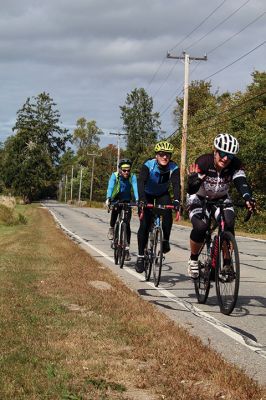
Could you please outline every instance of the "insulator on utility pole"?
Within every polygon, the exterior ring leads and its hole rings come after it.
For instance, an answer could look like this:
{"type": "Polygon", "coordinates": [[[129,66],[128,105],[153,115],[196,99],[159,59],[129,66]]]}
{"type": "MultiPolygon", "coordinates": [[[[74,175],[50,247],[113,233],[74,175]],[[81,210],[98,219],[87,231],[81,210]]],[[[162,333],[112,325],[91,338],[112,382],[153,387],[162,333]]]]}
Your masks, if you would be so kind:
{"type": "Polygon", "coordinates": [[[186,155],[187,133],[187,127],[188,111],[189,79],[189,64],[190,60],[196,60],[207,61],[207,54],[203,57],[193,57],[189,56],[185,51],[182,56],[173,56],[167,51],[167,58],[178,59],[183,60],[185,69],[184,74],[184,101],[183,110],[182,133],[181,155],[180,172],[181,194],[181,204],[184,205],[185,199],[185,192],[184,185],[186,169],[186,155]]]}

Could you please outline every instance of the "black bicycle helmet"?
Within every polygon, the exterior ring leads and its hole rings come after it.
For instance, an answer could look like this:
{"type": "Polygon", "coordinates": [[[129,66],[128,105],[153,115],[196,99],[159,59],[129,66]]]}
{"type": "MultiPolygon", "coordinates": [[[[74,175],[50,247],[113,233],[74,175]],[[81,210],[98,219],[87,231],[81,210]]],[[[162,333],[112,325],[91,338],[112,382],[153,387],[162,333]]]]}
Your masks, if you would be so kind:
{"type": "Polygon", "coordinates": [[[119,162],[118,167],[121,168],[131,168],[132,165],[132,161],[129,159],[121,159],[119,162]]]}

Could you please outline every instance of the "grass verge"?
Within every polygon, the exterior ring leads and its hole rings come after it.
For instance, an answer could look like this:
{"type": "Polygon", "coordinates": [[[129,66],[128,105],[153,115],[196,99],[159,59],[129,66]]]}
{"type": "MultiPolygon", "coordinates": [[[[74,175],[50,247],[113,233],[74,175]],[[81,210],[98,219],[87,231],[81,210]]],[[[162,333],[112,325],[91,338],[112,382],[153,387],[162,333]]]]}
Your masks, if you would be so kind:
{"type": "Polygon", "coordinates": [[[35,205],[25,207],[28,224],[6,227],[0,238],[0,322],[1,334],[0,351],[0,399],[105,400],[110,399],[147,400],[172,399],[201,400],[220,399],[257,400],[266,398],[265,391],[238,369],[226,362],[216,353],[167,318],[125,286],[106,268],[97,262],[64,235],[55,225],[49,213],[35,205]]]}

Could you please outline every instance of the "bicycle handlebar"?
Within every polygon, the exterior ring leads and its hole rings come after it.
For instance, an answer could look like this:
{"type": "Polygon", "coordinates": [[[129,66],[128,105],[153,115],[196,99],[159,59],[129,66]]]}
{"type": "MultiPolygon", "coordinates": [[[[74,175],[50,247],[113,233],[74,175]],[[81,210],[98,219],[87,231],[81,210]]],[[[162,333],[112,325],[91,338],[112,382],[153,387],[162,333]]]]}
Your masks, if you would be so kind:
{"type": "Polygon", "coordinates": [[[162,205],[160,204],[156,205],[148,203],[149,204],[147,204],[143,207],[149,208],[153,208],[157,209],[155,208],[162,209],[174,209],[174,206],[172,205],[162,205]]]}
{"type": "MultiPolygon", "coordinates": [[[[222,199],[215,200],[211,200],[207,198],[205,200],[205,204],[214,205],[215,205],[221,208],[230,207],[234,206],[242,208],[246,207],[245,204],[241,203],[237,203],[233,204],[232,202],[226,202],[222,199]]],[[[254,211],[248,210],[243,220],[243,222],[248,222],[251,217],[254,211]]]]}
{"type": "Polygon", "coordinates": [[[116,202],[111,202],[108,207],[108,213],[109,213],[111,209],[118,206],[121,207],[126,208],[130,208],[137,207],[138,205],[137,203],[129,202],[129,203],[118,201],[114,201],[116,202]]]}
{"type": "MultiPolygon", "coordinates": [[[[158,204],[156,205],[148,203],[149,204],[144,205],[142,208],[140,215],[140,220],[142,220],[143,216],[143,212],[144,208],[153,209],[163,210],[164,209],[169,209],[173,210],[175,209],[174,205],[170,204],[168,205],[164,205],[158,204]]],[[[178,221],[180,216],[179,211],[176,211],[176,215],[175,220],[178,221]]]]}

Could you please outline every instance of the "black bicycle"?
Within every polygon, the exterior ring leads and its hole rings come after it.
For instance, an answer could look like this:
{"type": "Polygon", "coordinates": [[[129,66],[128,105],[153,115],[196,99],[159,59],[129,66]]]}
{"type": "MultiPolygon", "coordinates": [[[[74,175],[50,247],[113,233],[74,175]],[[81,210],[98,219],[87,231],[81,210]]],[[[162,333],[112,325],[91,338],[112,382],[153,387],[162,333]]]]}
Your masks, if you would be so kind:
{"type": "MultiPolygon", "coordinates": [[[[215,281],[216,292],[219,306],[222,313],[227,315],[231,314],[236,304],[238,297],[240,278],[240,264],[238,248],[236,240],[233,234],[225,229],[224,209],[233,206],[233,204],[222,200],[211,201],[206,199],[206,209],[210,211],[206,236],[199,255],[199,275],[197,279],[194,279],[195,292],[199,303],[205,303],[208,297],[211,284],[211,281],[215,281]],[[218,221],[214,220],[212,210],[214,205],[219,212],[219,217],[218,221]],[[218,231],[215,235],[214,232],[218,227],[218,231]]],[[[250,211],[244,221],[246,221],[251,217],[250,211]]]]}
{"type": "Polygon", "coordinates": [[[119,213],[114,229],[114,236],[111,245],[114,251],[114,260],[115,264],[120,266],[120,268],[124,268],[123,267],[128,246],[127,227],[129,223],[129,217],[130,209],[137,205],[134,203],[115,202],[110,205],[109,210],[112,208],[115,208],[119,209],[119,213]]]}
{"type": "Polygon", "coordinates": [[[164,260],[163,251],[163,234],[161,224],[161,219],[162,215],[158,211],[166,209],[174,209],[174,205],[158,205],[148,204],[144,207],[154,210],[153,220],[149,231],[148,242],[144,252],[145,280],[148,281],[150,280],[151,272],[153,269],[153,275],[154,283],[155,287],[158,287],[160,281],[162,268],[163,258],[164,260]]]}

